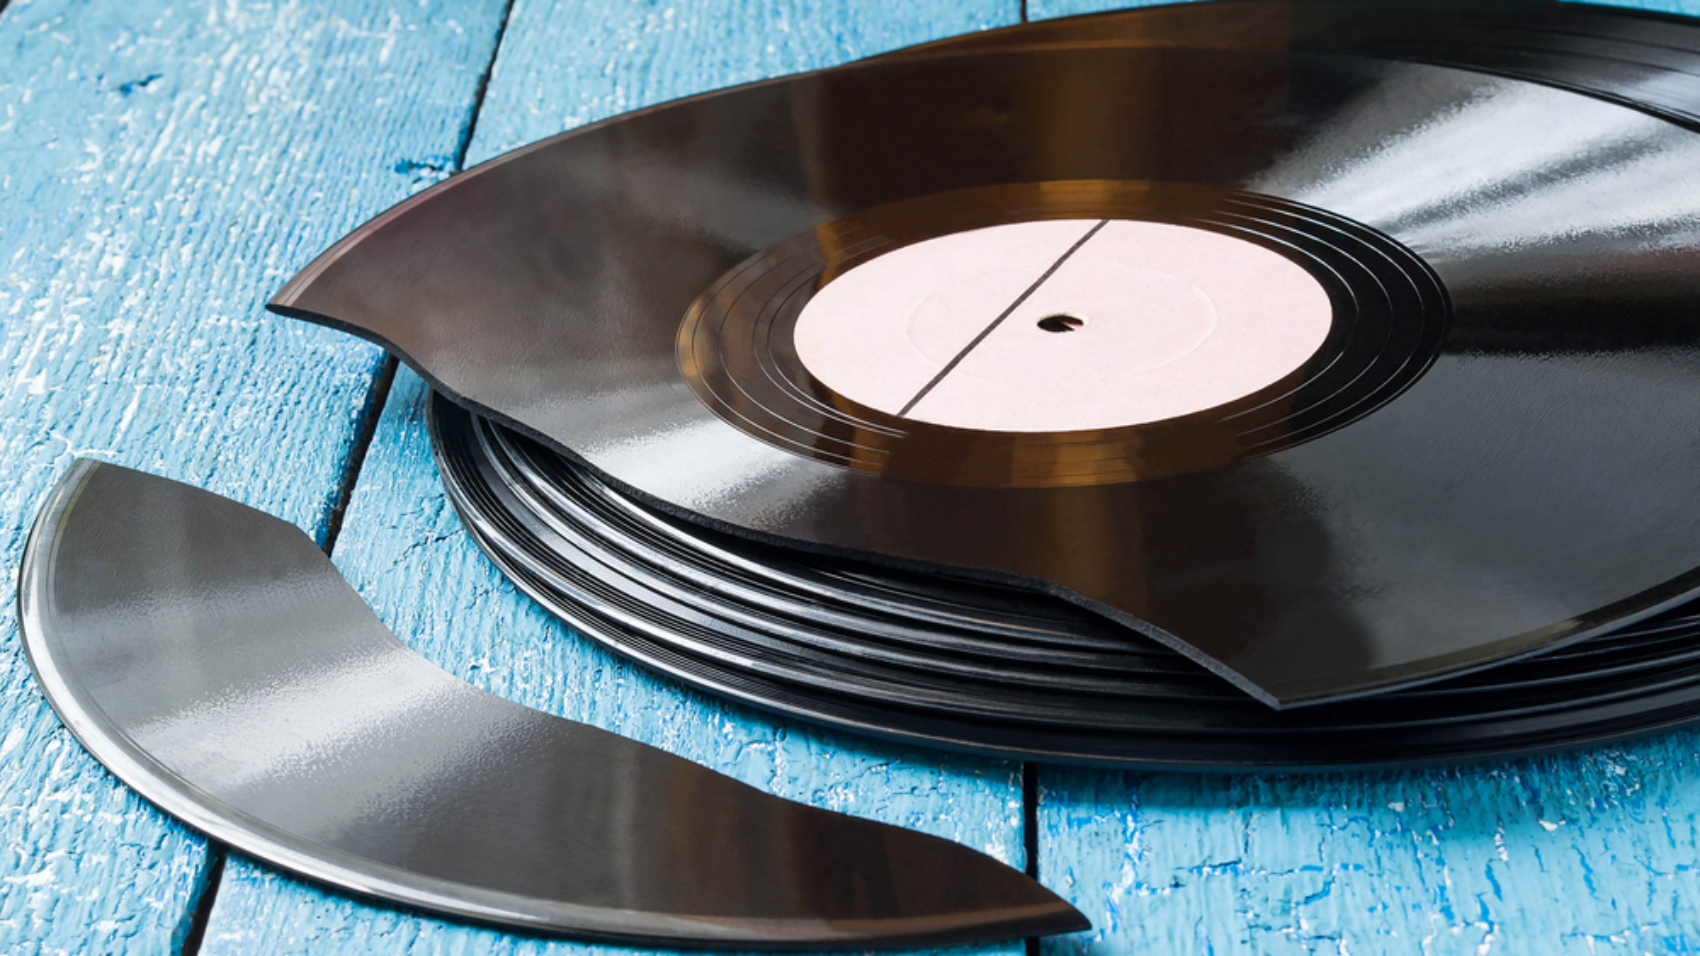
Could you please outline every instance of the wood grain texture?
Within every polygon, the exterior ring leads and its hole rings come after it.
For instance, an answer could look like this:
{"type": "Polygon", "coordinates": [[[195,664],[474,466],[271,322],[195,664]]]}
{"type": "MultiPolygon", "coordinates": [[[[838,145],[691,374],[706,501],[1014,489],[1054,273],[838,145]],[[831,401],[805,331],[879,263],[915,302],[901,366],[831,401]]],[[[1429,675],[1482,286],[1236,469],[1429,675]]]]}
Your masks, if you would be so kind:
{"type": "MultiPolygon", "coordinates": [[[[0,16],[0,564],[14,570],[37,505],[75,455],[106,459],[193,482],[282,516],[322,537],[380,353],[341,336],[275,320],[260,310],[266,296],[319,247],[414,187],[402,164],[440,162],[461,140],[478,74],[489,60],[496,4],[422,7],[415,3],[266,4],[19,0],[0,16]]],[[[208,857],[202,841],[152,810],[91,760],[48,710],[21,655],[13,603],[0,610],[0,889],[0,952],[172,952],[180,944],[208,857]]]]}
{"type": "MultiPolygon", "coordinates": [[[[391,629],[455,675],[506,697],[658,746],[782,796],[943,835],[1023,866],[1020,766],[895,747],[773,721],[747,709],[708,699],[624,662],[573,634],[516,592],[476,550],[447,504],[430,458],[422,417],[425,390],[416,375],[401,371],[361,474],[334,558],[391,629]]],[[[469,153],[472,163],[579,124],[647,104],[771,75],[799,71],[1015,19],[1016,4],[909,3],[889,5],[703,2],[664,4],[519,1],[512,10],[469,153]]],[[[308,886],[237,855],[224,871],[202,948],[205,954],[367,952],[496,953],[589,952],[604,948],[467,926],[370,905],[308,886]]],[[[1019,943],[978,951],[1019,954],[1019,943]]]]}
{"type": "Polygon", "coordinates": [[[1268,953],[1671,953],[1700,951],[1700,757],[1700,732],[1686,731],[1622,746],[1551,757],[1432,771],[1243,778],[1050,770],[1041,772],[1040,873],[1095,922],[1095,931],[1045,945],[1047,953],[1129,954],[1155,952],[1268,953]]]}

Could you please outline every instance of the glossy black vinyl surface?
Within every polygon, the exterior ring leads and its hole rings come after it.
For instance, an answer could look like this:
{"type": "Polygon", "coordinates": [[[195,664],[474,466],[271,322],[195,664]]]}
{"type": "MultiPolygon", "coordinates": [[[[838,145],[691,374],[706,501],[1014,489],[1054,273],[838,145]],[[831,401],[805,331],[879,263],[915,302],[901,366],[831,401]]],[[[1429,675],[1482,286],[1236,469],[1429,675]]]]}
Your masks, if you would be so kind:
{"type": "Polygon", "coordinates": [[[438,669],[389,633],[308,537],[284,522],[194,487],[83,459],[67,474],[44,507],[27,546],[19,587],[20,619],[29,660],[49,701],[77,738],[121,779],[169,813],[242,851],[345,889],[444,913],[528,929],[648,945],[751,948],[857,948],[964,942],[1087,929],[1081,914],[1015,869],[943,839],[782,800],[659,750],[488,695],[438,669]]]}
{"type": "Polygon", "coordinates": [[[700,687],[791,716],[900,739],[1021,758],[1172,769],[1255,770],[1390,766],[1510,756],[1601,742],[1700,720],[1700,607],[1689,604],[1603,636],[1482,672],[1368,698],[1280,712],[1258,704],[1184,656],[1050,596],[932,574],[920,574],[767,545],[697,527],[629,500],[562,456],[436,397],[430,426],[439,466],[453,501],[476,540],[520,587],[592,639],[700,687]]]}
{"type": "Polygon", "coordinates": [[[1037,22],[1014,29],[967,34],[886,54],[893,58],[963,54],[999,49],[1071,48],[1126,45],[1197,46],[1220,49],[1307,50],[1422,62],[1522,79],[1579,91],[1688,125],[1700,126],[1700,72],[1695,66],[1700,37],[1691,18],[1641,11],[1632,13],[1584,3],[1481,2],[1477,0],[1427,0],[1421,3],[1384,2],[1370,10],[1362,2],[1316,0],[1290,4],[1220,0],[1206,5],[1186,3],[1037,22]]]}
{"type": "MultiPolygon", "coordinates": [[[[1270,705],[1310,704],[1421,683],[1616,628],[1687,598],[1700,582],[1700,415],[1692,398],[1700,372],[1700,135],[1694,132],[1697,28],[1636,15],[1509,5],[1470,17],[1376,1],[1357,5],[1245,4],[1154,10],[1023,27],[818,73],[757,84],[643,111],[519,150],[412,198],[331,249],[278,294],[276,311],[349,329],[395,348],[446,393],[583,461],[617,488],[659,509],[736,534],[920,568],[946,567],[1044,586],[1187,653],[1270,705]],[[1108,483],[1028,483],[1102,436],[1068,432],[1014,448],[995,435],[897,427],[888,460],[932,460],[924,469],[882,472],[875,458],[836,463],[818,452],[840,437],[823,428],[809,450],[734,427],[692,393],[676,337],[704,293],[776,244],[830,238],[834,222],[930,196],[1035,183],[1078,192],[1164,182],[1260,197],[1409,253],[1444,296],[1445,333],[1419,375],[1353,422],[1189,473],[1137,469],[1108,483]]],[[[1400,291],[1367,264],[1345,294],[1363,302],[1400,291]]],[[[870,431],[892,430],[826,394],[820,405],[870,431]]]]}

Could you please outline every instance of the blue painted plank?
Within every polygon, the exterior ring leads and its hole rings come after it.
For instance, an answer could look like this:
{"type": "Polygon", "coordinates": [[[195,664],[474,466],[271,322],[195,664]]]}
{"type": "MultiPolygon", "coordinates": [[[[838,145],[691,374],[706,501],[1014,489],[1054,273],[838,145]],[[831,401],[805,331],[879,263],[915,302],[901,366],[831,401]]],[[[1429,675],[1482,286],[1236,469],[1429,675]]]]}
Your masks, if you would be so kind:
{"type": "MultiPolygon", "coordinates": [[[[74,455],[102,458],[185,479],[268,510],[322,536],[380,355],[342,336],[275,320],[260,311],[265,298],[307,255],[413,188],[397,164],[452,155],[470,118],[471,95],[492,48],[498,2],[422,8],[411,2],[251,5],[114,0],[88,3],[19,0],[0,14],[0,565],[15,569],[34,509],[74,455]]],[[[6,600],[0,620],[0,952],[172,952],[184,933],[208,857],[203,841],[148,808],[87,756],[46,708],[20,652],[13,602],[6,600]]]]}
{"type": "MultiPolygon", "coordinates": [[[[1022,807],[1019,766],[893,746],[775,721],[748,709],[704,697],[624,662],[579,638],[518,593],[478,554],[445,501],[430,456],[422,419],[424,389],[417,376],[401,371],[366,461],[335,555],[339,566],[393,630],[452,673],[502,696],[643,740],[789,798],[937,833],[1022,866],[1022,807]]],[[[721,85],[819,66],[1014,18],[1015,5],[970,9],[951,4],[913,4],[896,11],[844,4],[820,9],[798,4],[681,3],[662,8],[631,4],[521,3],[513,10],[469,156],[476,160],[616,111],[721,85]]],[[[235,855],[220,887],[205,939],[203,953],[400,952],[521,953],[602,951],[600,947],[507,934],[426,918],[320,891],[235,855]]],[[[979,951],[1012,955],[1022,948],[1013,944],[979,951]]]]}
{"type": "Polygon", "coordinates": [[[1102,956],[1183,951],[1225,953],[1658,953],[1700,951],[1700,733],[1690,731],[1575,754],[1442,770],[1284,777],[1228,777],[1048,770],[1041,771],[1040,874],[1095,921],[1095,931],[1045,945],[1048,956],[1079,952],[1102,956]]]}

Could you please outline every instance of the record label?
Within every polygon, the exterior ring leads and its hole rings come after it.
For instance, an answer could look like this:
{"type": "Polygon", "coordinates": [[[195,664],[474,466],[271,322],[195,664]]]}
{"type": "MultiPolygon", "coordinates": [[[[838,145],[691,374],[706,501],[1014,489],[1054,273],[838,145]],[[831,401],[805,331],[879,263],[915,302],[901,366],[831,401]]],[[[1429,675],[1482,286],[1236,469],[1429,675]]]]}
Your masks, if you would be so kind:
{"type": "Polygon", "coordinates": [[[1333,324],[1328,292],[1309,273],[1285,256],[1232,236],[1171,223],[1102,219],[1068,219],[1005,224],[955,233],[905,246],[852,268],[821,289],[802,310],[794,332],[798,360],[819,380],[852,400],[899,417],[953,427],[991,431],[1062,432],[1138,425],[1193,414],[1243,398],[1298,371],[1321,348],[1333,324]]]}
{"type": "Polygon", "coordinates": [[[703,406],[736,428],[794,454],[853,469],[956,486],[1052,487],[1137,481],[1205,470],[1311,440],[1356,420],[1424,374],[1435,354],[1447,318],[1445,296],[1421,260],[1374,230],[1275,198],[1175,182],[1089,180],[1007,184],[942,192],[870,208],[786,238],[727,270],[688,308],[675,340],[678,371],[703,406]]]}

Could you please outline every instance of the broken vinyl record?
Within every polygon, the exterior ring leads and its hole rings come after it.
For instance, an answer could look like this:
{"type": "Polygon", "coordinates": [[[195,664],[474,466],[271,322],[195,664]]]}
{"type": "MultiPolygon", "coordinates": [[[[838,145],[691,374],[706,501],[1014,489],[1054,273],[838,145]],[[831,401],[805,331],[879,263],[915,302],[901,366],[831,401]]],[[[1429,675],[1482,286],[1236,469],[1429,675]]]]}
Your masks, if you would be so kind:
{"type": "Polygon", "coordinates": [[[241,851],[345,890],[461,918],[628,945],[732,949],[867,949],[967,943],[1086,929],[1083,915],[1018,870],[946,839],[787,801],[660,750],[489,694],[442,671],[387,630],[311,539],[287,522],[192,486],[80,458],[48,498],[28,539],[19,576],[19,620],[24,649],[42,692],[76,738],[113,773],[167,813],[241,851]]]}
{"type": "MultiPolygon", "coordinates": [[[[580,477],[530,482],[539,460],[490,444],[456,490],[491,555],[540,599],[614,591],[593,609],[611,644],[729,694],[845,711],[840,722],[892,729],[863,709],[1038,735],[1022,752],[1074,752],[1046,726],[1105,740],[1122,723],[1162,735],[1218,721],[1215,702],[1256,712],[1264,739],[1322,718],[1271,718],[1261,705],[1322,704],[1394,690],[1456,700],[1433,682],[1610,633],[1684,602],[1700,587],[1700,433],[1693,396],[1700,373],[1700,27],[1676,19],[1537,4],[1450,9],[1430,4],[1256,2],[1190,5],[1022,26],[661,105],[519,149],[407,200],[325,252],[277,295],[273,310],[356,332],[396,350],[452,400],[538,442],[580,477]],[[1190,661],[1184,694],[1131,710],[1144,667],[1026,667],[1009,647],[980,653],[978,624],[936,648],[917,635],[851,641],[796,622],[769,628],[756,567],[709,585],[631,570],[606,532],[556,514],[555,480],[599,489],[674,528],[771,550],[748,561],[849,562],[984,595],[1044,592],[1081,607],[1095,646],[1120,634],[1126,655],[1190,661]]],[[[1464,711],[1517,747],[1609,736],[1621,687],[1609,671],[1476,695],[1464,711]]],[[[1402,697],[1363,703],[1365,729],[1426,712],[1402,697]]],[[[1654,727],[1668,711],[1646,684],[1634,720],[1654,727]]],[[[1431,738],[1409,731],[1412,754],[1470,750],[1431,738]]],[[[1000,749],[982,736],[941,729],[936,736],[1000,749]]]]}

